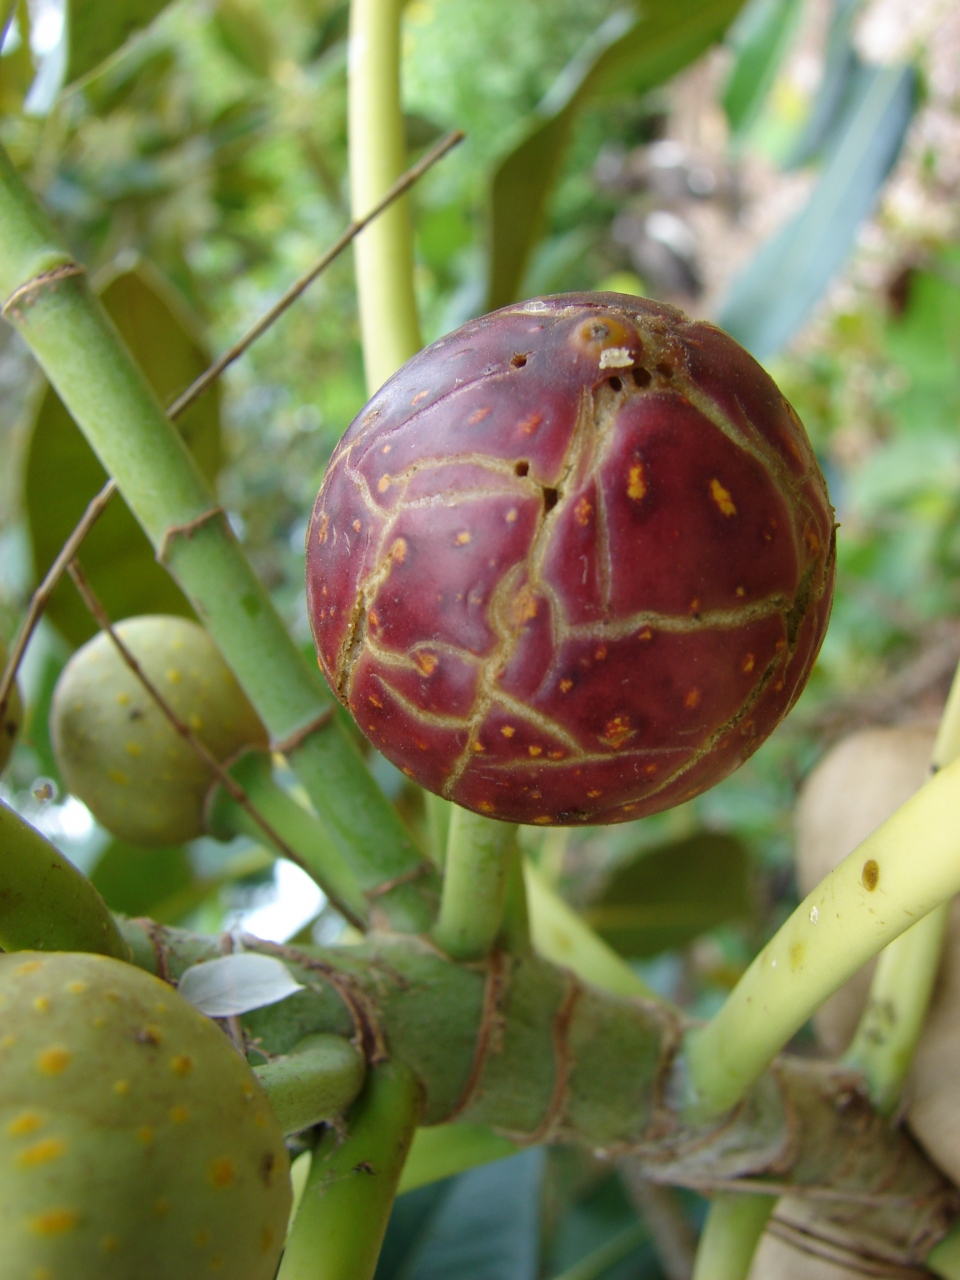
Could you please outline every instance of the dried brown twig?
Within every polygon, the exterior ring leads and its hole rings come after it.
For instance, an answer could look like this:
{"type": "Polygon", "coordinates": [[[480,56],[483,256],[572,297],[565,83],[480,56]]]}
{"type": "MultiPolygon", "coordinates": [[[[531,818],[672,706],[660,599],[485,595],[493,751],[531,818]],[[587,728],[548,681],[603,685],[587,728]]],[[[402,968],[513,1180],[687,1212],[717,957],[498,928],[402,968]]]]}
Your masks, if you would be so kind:
{"type": "MultiPolygon", "coordinates": [[[[244,790],[206,745],[176,713],[144,671],[133,654],[118,635],[102,604],[91,587],[79,562],[74,558],[66,567],[85,605],[99,626],[110,638],[124,662],[128,666],[178,734],[185,740],[215,776],[233,800],[247,812],[273,846],[286,858],[302,868],[313,878],[312,870],[299,855],[287,844],[269,821],[257,809],[244,790]]],[[[350,923],[363,931],[366,927],[353,910],[326,886],[322,886],[329,900],[350,923]]]]}
{"type": "MultiPolygon", "coordinates": [[[[417,182],[429,169],[465,137],[458,129],[445,137],[395,182],[366,215],[351,222],[341,235],[251,328],[186,389],[169,407],[166,415],[173,421],[181,414],[286,311],[306,289],[349,245],[363,229],[417,182]]],[[[118,489],[111,478],[92,500],[31,599],[25,620],[19,631],[0,681],[0,722],[5,714],[19,666],[34,631],[60,579],[78,552],[83,541],[118,489]]]]}

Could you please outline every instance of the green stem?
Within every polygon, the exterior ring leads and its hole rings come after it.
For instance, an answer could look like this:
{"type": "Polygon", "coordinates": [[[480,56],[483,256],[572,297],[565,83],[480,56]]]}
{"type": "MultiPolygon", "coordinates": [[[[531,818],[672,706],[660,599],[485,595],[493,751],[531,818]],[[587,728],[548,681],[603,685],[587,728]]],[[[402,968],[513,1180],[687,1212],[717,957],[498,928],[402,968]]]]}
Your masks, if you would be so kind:
{"type": "MultiPolygon", "coordinates": [[[[289,848],[276,850],[283,857],[292,852],[297,863],[313,877],[337,909],[355,926],[365,930],[370,910],[352,871],[323,824],[273,780],[271,756],[266,752],[248,751],[231,765],[229,772],[242,787],[251,803],[273,828],[289,848]]],[[[242,833],[261,843],[266,838],[263,830],[246,809],[229,795],[221,784],[216,783],[208,796],[205,815],[208,831],[218,839],[226,840],[242,833]]]]}
{"type": "Polygon", "coordinates": [[[420,1110],[420,1093],[415,1077],[405,1066],[388,1061],[371,1068],[364,1091],[348,1116],[348,1136],[343,1140],[334,1128],[324,1133],[314,1152],[304,1194],[287,1241],[277,1280],[371,1280],[402,1170],[420,1110]]]}
{"type": "Polygon", "coordinates": [[[960,1225],[955,1225],[943,1240],[941,1240],[927,1256],[923,1263],[928,1269],[945,1280],[960,1280],[960,1225]]]}
{"type": "Polygon", "coordinates": [[[692,1280],[746,1280],[756,1249],[776,1202],[776,1197],[741,1193],[718,1194],[712,1201],[697,1251],[692,1280]]]}
{"type": "Polygon", "coordinates": [[[293,1134],[340,1115],[356,1098],[363,1087],[366,1070],[363,1057],[349,1041],[342,1037],[330,1035],[313,1035],[297,1043],[288,1055],[254,1069],[267,1094],[284,1134],[293,1134]]]}
{"type": "Polygon", "coordinates": [[[277,743],[302,740],[287,752],[319,815],[365,892],[387,883],[395,887],[377,899],[378,909],[395,928],[421,930],[428,928],[435,909],[436,884],[394,811],[383,797],[332,710],[331,698],[318,674],[296,648],[228,526],[192,458],[44,214],[0,148],[0,293],[5,317],[19,330],[156,548],[161,559],[185,591],[277,743]]]}
{"type": "Polygon", "coordinates": [[[518,841],[514,837],[507,851],[504,905],[501,934],[501,945],[509,952],[516,954],[530,951],[532,946],[529,909],[523,870],[523,858],[518,841]]]}
{"type": "Polygon", "coordinates": [[[453,1123],[417,1129],[400,1181],[398,1195],[475,1167],[512,1155],[520,1149],[516,1144],[481,1125],[464,1123],[453,1123]]]}
{"type": "MultiPolygon", "coordinates": [[[[871,983],[867,1004],[844,1061],[863,1073],[873,1105],[886,1115],[895,1112],[926,1018],[946,935],[950,913],[949,904],[944,904],[892,942],[881,954],[871,983]]],[[[935,773],[960,757],[960,669],[954,677],[933,748],[931,764],[935,773]]]]}
{"type": "Polygon", "coordinates": [[[35,950],[93,952],[129,961],[132,953],[104,902],[91,883],[41,835],[5,803],[0,802],[0,946],[4,951],[35,950]]]}
{"type": "MultiPolygon", "coordinates": [[[[400,22],[403,0],[352,0],[350,18],[348,111],[351,200],[354,219],[363,215],[401,174],[405,164],[404,130],[400,97],[400,22]]],[[[370,396],[422,346],[413,283],[413,240],[408,197],[402,197],[356,239],[355,256],[359,308],[367,386],[370,396]]]]}
{"type": "Polygon", "coordinates": [[[681,1067],[685,1066],[690,1108],[701,1116],[721,1114],[733,1106],[819,1005],[883,947],[960,890],[960,830],[955,819],[960,799],[960,760],[943,769],[818,885],[759,953],[712,1022],[687,1034],[681,1067]]]}
{"type": "Polygon", "coordinates": [[[428,827],[434,860],[441,869],[444,864],[453,805],[442,797],[430,792],[424,792],[428,827]]]}
{"type": "Polygon", "coordinates": [[[580,916],[549,887],[538,870],[526,859],[524,871],[533,947],[540,955],[556,964],[569,969],[586,982],[617,995],[652,998],[653,994],[643,979],[584,922],[580,916]]]}
{"type": "Polygon", "coordinates": [[[516,826],[497,821],[455,806],[450,822],[440,911],[433,933],[435,941],[451,958],[459,960],[479,960],[488,954],[500,931],[503,915],[509,855],[516,839],[516,826]]]}
{"type": "Polygon", "coordinates": [[[642,1223],[637,1223],[623,1230],[568,1269],[554,1277],[554,1280],[596,1280],[616,1264],[639,1248],[647,1239],[647,1231],[642,1223]]]}

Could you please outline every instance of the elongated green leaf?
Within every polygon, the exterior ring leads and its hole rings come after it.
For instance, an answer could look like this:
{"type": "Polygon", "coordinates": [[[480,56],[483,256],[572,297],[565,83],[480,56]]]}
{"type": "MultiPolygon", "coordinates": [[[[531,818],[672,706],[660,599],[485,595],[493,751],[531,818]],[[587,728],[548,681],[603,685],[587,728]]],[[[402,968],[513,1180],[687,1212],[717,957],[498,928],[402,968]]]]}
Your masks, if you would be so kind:
{"type": "Polygon", "coordinates": [[[736,52],[736,59],[723,92],[723,104],[734,138],[742,137],[755,122],[765,102],[796,27],[796,23],[802,8],[802,0],[751,0],[730,31],[730,42],[736,52]]]}
{"type": "Polygon", "coordinates": [[[851,36],[854,21],[862,0],[834,0],[834,9],[827,45],[822,76],[809,116],[801,134],[785,164],[785,168],[794,168],[806,164],[827,146],[844,112],[857,68],[862,65],[855,51],[851,36]]]}
{"type": "Polygon", "coordinates": [[[68,28],[69,54],[65,83],[71,83],[86,75],[124,44],[131,35],[147,26],[169,4],[171,0],[71,0],[68,11],[68,28]]]}
{"type": "MultiPolygon", "coordinates": [[[[52,388],[47,386],[39,401],[34,420],[26,466],[25,503],[37,578],[46,572],[91,499],[104,484],[108,476],[52,388]]],[[[163,403],[170,403],[210,362],[198,333],[198,325],[166,281],[144,262],[114,276],[101,292],[102,301],[163,403]]],[[[144,613],[192,614],[187,601],[168,574],[156,563],[151,545],[121,498],[116,495],[84,543],[80,560],[113,619],[144,613]]],[[[178,420],[179,427],[205,475],[214,478],[220,461],[219,391],[213,386],[178,420]]],[[[69,579],[61,581],[48,606],[47,614],[70,643],[81,644],[97,630],[69,579]]]]}
{"type": "Polygon", "coordinates": [[[150,915],[159,904],[191,887],[194,881],[194,875],[188,855],[181,845],[147,851],[115,839],[102,853],[91,873],[92,882],[111,909],[133,917],[150,915]]]}
{"type": "Polygon", "coordinates": [[[654,4],[638,21],[631,10],[618,10],[600,27],[590,45],[568,65],[544,99],[527,135],[499,165],[492,183],[491,257],[487,306],[490,310],[515,300],[529,258],[539,233],[549,195],[556,179],[579,111],[589,102],[628,91],[640,94],[666,81],[721,37],[741,6],[743,0],[679,0],[674,4],[654,4]]]}
{"type": "Polygon", "coordinates": [[[856,77],[856,87],[843,129],[829,155],[817,185],[804,209],[767,243],[733,284],[718,322],[760,360],[780,350],[810,314],[832,278],[845,262],[862,221],[872,212],[882,186],[899,153],[915,104],[915,75],[911,67],[861,68],[856,77]]]}
{"type": "Polygon", "coordinates": [[[681,945],[725,921],[750,915],[748,854],[740,841],[730,836],[703,831],[684,840],[658,847],[617,870],[600,896],[585,912],[586,921],[623,956],[645,957],[681,945]]]}

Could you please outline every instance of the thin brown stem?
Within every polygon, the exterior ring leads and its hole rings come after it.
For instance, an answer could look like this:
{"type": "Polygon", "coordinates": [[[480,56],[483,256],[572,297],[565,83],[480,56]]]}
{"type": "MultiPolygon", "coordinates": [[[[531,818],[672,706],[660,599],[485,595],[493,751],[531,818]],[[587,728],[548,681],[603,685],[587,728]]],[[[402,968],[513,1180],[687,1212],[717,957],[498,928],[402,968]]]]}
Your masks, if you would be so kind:
{"type": "MultiPolygon", "coordinates": [[[[232,799],[245,810],[280,854],[303,869],[313,878],[312,870],[298,853],[292,849],[271,824],[258,810],[242,787],[203,742],[177,714],[141,667],[136,658],[118,635],[105,609],[93,590],[79,562],[74,558],[68,565],[68,571],[85,605],[99,626],[110,638],[121,657],[174,728],[213,773],[232,799]]],[[[324,885],[323,889],[328,898],[340,913],[359,929],[365,927],[352,910],[324,885]]]]}
{"type": "MultiPolygon", "coordinates": [[[[418,162],[403,174],[365,216],[351,222],[342,234],[251,328],[186,389],[168,408],[167,415],[172,421],[179,416],[286,311],[316,278],[342,253],[363,229],[417,182],[429,169],[464,138],[465,134],[458,130],[447,135],[418,162]]],[[[82,542],[116,491],[116,484],[111,478],[92,500],[31,599],[26,618],[14,644],[0,682],[0,721],[6,710],[19,666],[34,631],[58,582],[78,552],[82,542]]]]}

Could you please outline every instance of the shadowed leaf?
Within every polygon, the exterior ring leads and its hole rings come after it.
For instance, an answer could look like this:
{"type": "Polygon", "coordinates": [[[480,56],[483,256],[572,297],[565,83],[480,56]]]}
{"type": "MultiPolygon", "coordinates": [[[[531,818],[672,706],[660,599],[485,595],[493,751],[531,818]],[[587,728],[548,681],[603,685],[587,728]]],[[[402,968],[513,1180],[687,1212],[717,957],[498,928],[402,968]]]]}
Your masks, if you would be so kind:
{"type": "Polygon", "coordinates": [[[68,13],[69,55],[65,83],[69,84],[86,75],[124,44],[133,34],[149,25],[171,0],[71,0],[68,13]]]}
{"type": "Polygon", "coordinates": [[[751,0],[730,32],[730,42],[737,56],[723,93],[723,104],[734,138],[739,137],[748,131],[757,118],[766,100],[792,36],[802,7],[802,0],[751,0]]]}

